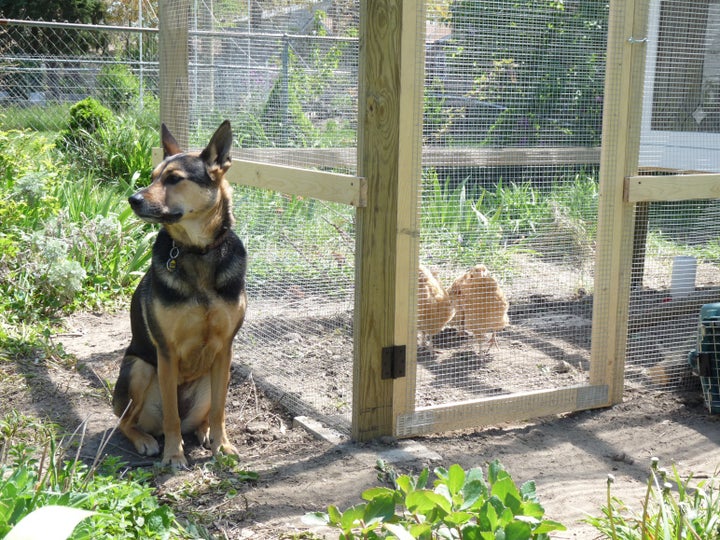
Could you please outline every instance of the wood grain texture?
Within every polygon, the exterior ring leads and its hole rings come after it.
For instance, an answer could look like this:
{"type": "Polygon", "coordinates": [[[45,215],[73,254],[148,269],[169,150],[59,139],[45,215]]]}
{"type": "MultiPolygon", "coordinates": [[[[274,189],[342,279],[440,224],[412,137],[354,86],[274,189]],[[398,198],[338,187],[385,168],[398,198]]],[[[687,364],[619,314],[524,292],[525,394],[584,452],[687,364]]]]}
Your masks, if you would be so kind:
{"type": "Polygon", "coordinates": [[[625,179],[624,200],[631,203],[665,201],[675,201],[720,198],[720,174],[707,174],[660,175],[656,176],[631,176],[625,179]]]}
{"type": "Polygon", "coordinates": [[[190,0],[164,0],[159,3],[159,55],[160,121],[165,123],[182,148],[188,148],[188,125],[189,111],[188,88],[188,21],[190,6],[190,0]]]}
{"type": "Polygon", "coordinates": [[[417,182],[420,176],[419,155],[415,142],[420,140],[416,109],[419,105],[413,79],[407,71],[417,72],[417,25],[410,21],[416,21],[421,2],[404,2],[398,0],[361,1],[360,26],[359,119],[358,136],[358,175],[367,179],[367,207],[357,209],[355,346],[353,380],[352,434],[355,440],[366,440],[393,433],[394,410],[403,400],[405,379],[385,380],[381,378],[382,348],[393,345],[413,345],[406,342],[409,332],[408,315],[412,288],[409,281],[413,265],[411,251],[415,249],[417,235],[410,215],[415,212],[417,201],[417,182]]]}
{"type": "Polygon", "coordinates": [[[637,175],[638,167],[646,43],[641,42],[647,31],[647,3],[640,0],[619,0],[611,3],[605,88],[602,147],[600,169],[600,194],[595,277],[590,378],[590,385],[608,385],[608,404],[621,403],[624,386],[624,365],[632,269],[634,214],[634,206],[624,201],[624,177],[637,175]]]}

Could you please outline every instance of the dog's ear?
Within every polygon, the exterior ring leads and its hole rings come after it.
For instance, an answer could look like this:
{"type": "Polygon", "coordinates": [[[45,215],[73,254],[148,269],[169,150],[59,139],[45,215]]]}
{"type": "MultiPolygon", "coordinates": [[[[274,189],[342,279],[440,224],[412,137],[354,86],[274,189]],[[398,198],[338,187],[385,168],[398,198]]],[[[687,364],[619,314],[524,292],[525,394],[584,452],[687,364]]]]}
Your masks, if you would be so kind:
{"type": "Polygon", "coordinates": [[[181,153],[183,153],[179,146],[176,140],[170,132],[166,125],[162,122],[161,129],[161,139],[164,151],[164,158],[181,153]]]}
{"type": "Polygon", "coordinates": [[[231,158],[230,153],[232,142],[232,132],[230,122],[226,119],[219,127],[213,135],[206,148],[201,152],[200,156],[210,171],[214,169],[219,169],[224,174],[231,165],[231,158]]]}

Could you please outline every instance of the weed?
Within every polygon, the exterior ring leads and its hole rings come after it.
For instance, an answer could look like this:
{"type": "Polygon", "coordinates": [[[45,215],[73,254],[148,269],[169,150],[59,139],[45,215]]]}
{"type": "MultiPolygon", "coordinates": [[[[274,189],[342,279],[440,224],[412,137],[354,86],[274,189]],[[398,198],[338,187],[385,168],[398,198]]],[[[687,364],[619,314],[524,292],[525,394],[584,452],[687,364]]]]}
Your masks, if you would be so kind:
{"type": "Polygon", "coordinates": [[[670,471],[660,468],[658,458],[652,458],[645,494],[640,511],[635,512],[619,499],[612,496],[611,489],[615,479],[610,474],[607,481],[607,503],[602,508],[602,516],[585,519],[605,537],[614,540],[690,539],[695,540],[715,540],[720,537],[720,484],[718,475],[698,482],[692,487],[692,476],[686,479],[681,478],[675,466],[670,471]]]}
{"type": "Polygon", "coordinates": [[[68,441],[57,443],[52,427],[14,412],[0,419],[0,536],[7,534],[17,522],[37,508],[54,505],[91,510],[97,514],[76,527],[73,538],[119,539],[126,538],[195,538],[194,528],[180,524],[169,507],[158,502],[147,483],[148,475],[142,470],[120,473],[124,465],[116,460],[106,460],[100,472],[100,459],[90,466],[78,461],[77,455],[71,458],[66,454],[75,442],[81,448],[83,439],[74,442],[75,433],[68,441]]]}
{"type": "Polygon", "coordinates": [[[431,488],[429,471],[425,468],[418,477],[389,473],[385,463],[379,463],[378,467],[383,477],[392,481],[393,487],[376,487],[365,491],[361,497],[366,501],[342,512],[335,506],[329,506],[327,513],[317,512],[305,516],[305,523],[331,526],[341,530],[340,538],[344,540],[394,538],[409,539],[474,538],[508,538],[547,539],[552,531],[566,530],[560,523],[544,519],[544,510],[538,501],[534,482],[528,482],[518,488],[509,474],[497,460],[488,465],[486,477],[479,467],[466,471],[456,463],[448,469],[436,468],[434,481],[431,488]]]}

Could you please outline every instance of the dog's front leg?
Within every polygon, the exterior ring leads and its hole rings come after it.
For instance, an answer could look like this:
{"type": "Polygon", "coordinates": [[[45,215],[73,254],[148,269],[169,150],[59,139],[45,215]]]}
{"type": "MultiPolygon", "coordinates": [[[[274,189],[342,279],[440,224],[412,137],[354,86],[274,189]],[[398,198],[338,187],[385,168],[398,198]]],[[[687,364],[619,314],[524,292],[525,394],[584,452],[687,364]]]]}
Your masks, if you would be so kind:
{"type": "Polygon", "coordinates": [[[162,401],[163,417],[164,448],[162,464],[176,467],[187,467],[187,461],[184,455],[178,404],[178,364],[173,354],[159,355],[158,362],[158,379],[162,401]]]}
{"type": "Polygon", "coordinates": [[[227,436],[225,421],[225,407],[230,375],[230,366],[232,354],[231,345],[227,349],[220,352],[213,363],[211,370],[211,396],[210,419],[210,446],[213,456],[219,452],[237,455],[238,451],[230,442],[227,436]]]}

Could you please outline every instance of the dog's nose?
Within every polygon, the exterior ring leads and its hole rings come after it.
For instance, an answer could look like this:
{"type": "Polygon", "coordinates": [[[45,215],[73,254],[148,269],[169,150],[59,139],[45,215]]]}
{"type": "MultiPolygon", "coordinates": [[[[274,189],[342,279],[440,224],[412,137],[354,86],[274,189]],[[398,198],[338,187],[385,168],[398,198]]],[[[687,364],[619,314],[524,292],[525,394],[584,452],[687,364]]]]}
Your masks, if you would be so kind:
{"type": "Polygon", "coordinates": [[[129,197],[128,201],[132,208],[136,208],[142,205],[142,204],[144,200],[143,195],[138,192],[129,197]]]}

